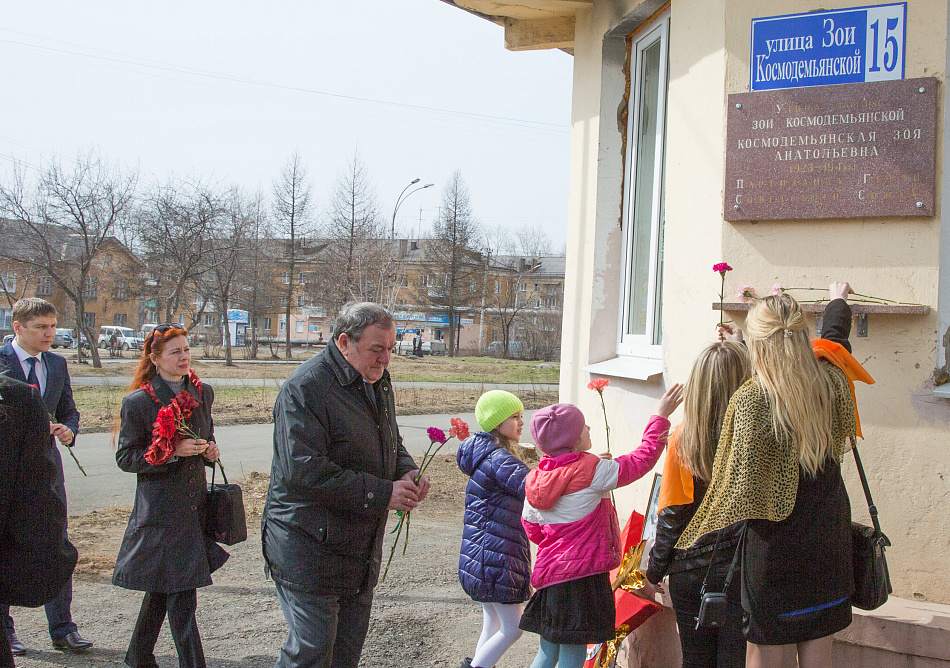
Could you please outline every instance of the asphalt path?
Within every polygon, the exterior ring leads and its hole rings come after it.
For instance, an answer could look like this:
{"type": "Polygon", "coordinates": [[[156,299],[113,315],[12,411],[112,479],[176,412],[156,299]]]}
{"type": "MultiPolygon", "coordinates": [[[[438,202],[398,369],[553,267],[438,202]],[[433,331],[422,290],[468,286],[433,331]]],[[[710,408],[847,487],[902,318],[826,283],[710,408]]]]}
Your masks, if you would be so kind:
{"type": "MultiPolygon", "coordinates": [[[[60,447],[65,475],[69,515],[74,516],[115,506],[129,506],[133,503],[136,475],[121,471],[116,464],[112,433],[100,433],[84,434],[80,432],[76,442],[75,452],[87,474],[83,476],[65,449],[60,447]]],[[[217,426],[215,432],[225,470],[229,477],[239,479],[251,471],[270,472],[273,447],[273,424],[217,426]]],[[[462,417],[475,432],[477,427],[474,413],[464,414],[437,414],[404,416],[397,419],[401,436],[408,451],[419,461],[430,444],[426,431],[429,427],[436,427],[448,434],[451,417],[462,417]]],[[[440,450],[440,455],[454,456],[459,442],[453,438],[440,450]]],[[[530,434],[527,427],[532,411],[526,411],[522,441],[530,442],[530,434]]]]}

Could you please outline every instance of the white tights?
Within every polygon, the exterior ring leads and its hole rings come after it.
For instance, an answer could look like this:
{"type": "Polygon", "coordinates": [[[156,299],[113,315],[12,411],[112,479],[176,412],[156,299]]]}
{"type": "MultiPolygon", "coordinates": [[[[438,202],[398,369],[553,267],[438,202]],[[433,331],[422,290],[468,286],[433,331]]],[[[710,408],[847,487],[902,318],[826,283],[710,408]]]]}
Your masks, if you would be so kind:
{"type": "Polygon", "coordinates": [[[472,668],[492,668],[505,652],[522,636],[523,632],[518,626],[520,621],[522,610],[520,604],[510,604],[482,603],[483,611],[483,628],[471,664],[472,668]]]}

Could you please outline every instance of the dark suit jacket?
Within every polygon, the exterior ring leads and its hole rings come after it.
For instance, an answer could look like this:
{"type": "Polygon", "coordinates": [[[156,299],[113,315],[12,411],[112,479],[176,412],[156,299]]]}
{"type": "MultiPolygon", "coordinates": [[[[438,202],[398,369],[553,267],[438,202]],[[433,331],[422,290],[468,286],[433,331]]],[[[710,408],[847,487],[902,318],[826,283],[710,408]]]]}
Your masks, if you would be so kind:
{"type": "Polygon", "coordinates": [[[4,378],[0,383],[0,566],[0,603],[22,606],[38,606],[55,598],[72,572],[77,560],[77,551],[66,539],[66,499],[59,494],[61,463],[58,453],[49,441],[49,425],[38,393],[28,385],[4,378]]]}
{"type": "MultiPolygon", "coordinates": [[[[73,398],[66,360],[62,356],[46,351],[42,357],[46,364],[47,374],[45,391],[43,395],[43,399],[49,413],[54,416],[58,422],[65,425],[73,432],[74,436],[78,434],[80,413],[77,409],[73,398]]],[[[11,378],[22,382],[26,382],[22,367],[15,351],[11,343],[7,343],[0,351],[0,365],[6,374],[11,378]]]]}

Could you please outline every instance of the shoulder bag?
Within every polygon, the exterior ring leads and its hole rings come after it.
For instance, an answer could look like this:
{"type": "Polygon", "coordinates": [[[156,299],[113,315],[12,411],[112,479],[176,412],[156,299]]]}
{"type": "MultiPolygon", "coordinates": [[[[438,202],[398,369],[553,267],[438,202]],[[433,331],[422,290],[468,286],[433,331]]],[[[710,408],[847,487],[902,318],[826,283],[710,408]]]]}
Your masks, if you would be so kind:
{"type": "Polygon", "coordinates": [[[882,531],[879,523],[877,509],[873,503],[867,479],[856,447],[852,450],[866,498],[872,523],[871,527],[855,522],[851,525],[853,571],[854,592],[850,600],[853,606],[866,610],[873,610],[884,604],[892,590],[884,549],[892,544],[882,531]]]}
{"type": "Polygon", "coordinates": [[[216,542],[231,546],[247,539],[247,529],[245,512],[241,487],[236,484],[229,484],[224,471],[219,462],[215,462],[212,468],[212,479],[208,486],[208,493],[206,501],[204,533],[216,542]],[[215,484],[215,466],[221,468],[224,484],[215,484]]]}

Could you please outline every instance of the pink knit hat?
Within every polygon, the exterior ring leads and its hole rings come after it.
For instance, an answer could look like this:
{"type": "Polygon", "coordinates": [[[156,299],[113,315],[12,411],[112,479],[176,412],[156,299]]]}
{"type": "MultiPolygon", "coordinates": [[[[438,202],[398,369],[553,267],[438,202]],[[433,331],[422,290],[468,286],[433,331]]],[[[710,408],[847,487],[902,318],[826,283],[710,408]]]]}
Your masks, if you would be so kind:
{"type": "Polygon", "coordinates": [[[584,430],[586,423],[583,413],[576,406],[566,403],[558,403],[539,409],[533,414],[530,425],[530,431],[538,448],[546,455],[553,457],[573,451],[584,430]]]}

